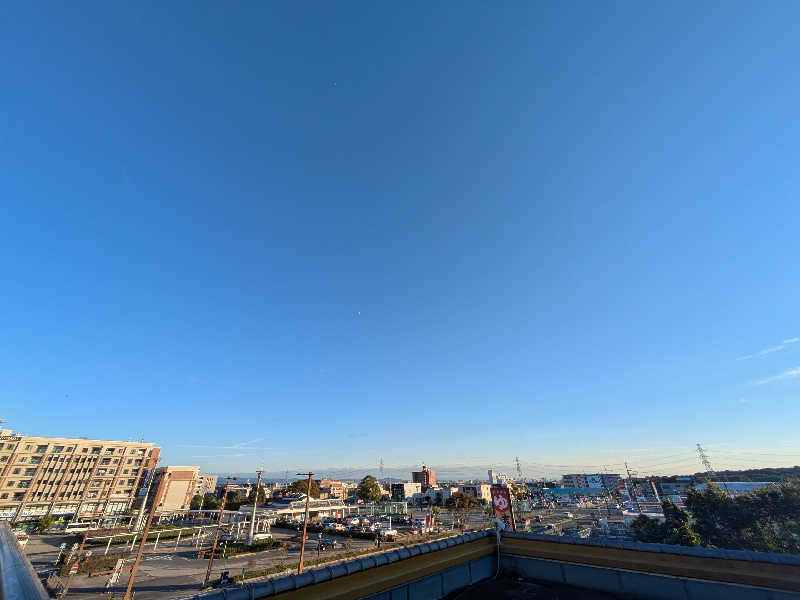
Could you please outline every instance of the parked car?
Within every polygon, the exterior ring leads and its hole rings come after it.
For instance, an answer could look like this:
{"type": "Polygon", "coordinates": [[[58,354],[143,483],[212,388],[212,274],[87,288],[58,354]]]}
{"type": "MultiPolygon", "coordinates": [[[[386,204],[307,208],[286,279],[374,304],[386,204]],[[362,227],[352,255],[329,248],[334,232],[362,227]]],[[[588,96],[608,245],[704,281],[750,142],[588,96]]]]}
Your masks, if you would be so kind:
{"type": "Polygon", "coordinates": [[[318,546],[321,551],[325,551],[331,549],[336,549],[337,545],[336,540],[330,540],[324,539],[319,542],[318,546]]]}

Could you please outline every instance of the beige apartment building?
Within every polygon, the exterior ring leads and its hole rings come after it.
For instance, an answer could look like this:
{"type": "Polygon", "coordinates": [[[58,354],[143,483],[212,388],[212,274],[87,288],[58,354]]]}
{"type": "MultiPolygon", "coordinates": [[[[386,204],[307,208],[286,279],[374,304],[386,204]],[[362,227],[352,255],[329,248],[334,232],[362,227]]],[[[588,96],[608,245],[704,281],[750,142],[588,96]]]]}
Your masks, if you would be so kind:
{"type": "Polygon", "coordinates": [[[153,443],[42,437],[20,435],[6,429],[0,431],[0,519],[16,521],[35,520],[45,515],[87,520],[122,514],[131,509],[143,473],[156,465],[160,451],[153,443]]]}
{"type": "Polygon", "coordinates": [[[218,476],[216,475],[202,474],[204,475],[200,475],[195,490],[195,494],[203,496],[207,494],[213,494],[215,493],[218,480],[218,476]]]}

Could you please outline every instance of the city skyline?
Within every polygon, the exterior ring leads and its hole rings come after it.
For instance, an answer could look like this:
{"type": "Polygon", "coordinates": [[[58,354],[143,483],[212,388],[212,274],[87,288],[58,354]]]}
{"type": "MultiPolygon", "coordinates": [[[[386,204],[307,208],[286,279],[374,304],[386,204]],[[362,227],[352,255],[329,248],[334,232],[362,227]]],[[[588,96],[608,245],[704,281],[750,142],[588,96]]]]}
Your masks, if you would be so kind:
{"type": "Polygon", "coordinates": [[[795,26],[800,6],[701,5],[677,11],[673,6],[588,5],[575,12],[554,5],[520,4],[488,12],[481,6],[309,5],[152,5],[148,8],[97,3],[89,11],[52,3],[8,7],[6,35],[0,36],[4,74],[0,246],[0,328],[0,415],[12,429],[39,435],[156,441],[169,461],[219,473],[257,468],[311,470],[375,463],[487,466],[522,460],[549,466],[635,462],[655,468],[661,458],[684,452],[675,468],[702,470],[690,456],[697,442],[709,448],[716,468],[799,462],[800,290],[796,257],[800,254],[798,78],[788,77],[800,62],[795,26]]]}

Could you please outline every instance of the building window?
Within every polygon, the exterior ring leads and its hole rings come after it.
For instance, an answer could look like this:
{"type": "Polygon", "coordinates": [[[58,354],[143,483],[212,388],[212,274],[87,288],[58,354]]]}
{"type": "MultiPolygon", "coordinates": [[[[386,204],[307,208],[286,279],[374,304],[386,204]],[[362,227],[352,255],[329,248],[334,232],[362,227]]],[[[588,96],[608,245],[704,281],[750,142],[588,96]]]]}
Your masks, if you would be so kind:
{"type": "Polygon", "coordinates": [[[18,501],[24,500],[23,499],[26,493],[20,492],[16,493],[14,493],[13,500],[18,501]]]}
{"type": "Polygon", "coordinates": [[[111,461],[111,459],[107,458],[103,458],[101,462],[102,465],[109,465],[111,461]]]}
{"type": "Polygon", "coordinates": [[[132,464],[133,460],[132,462],[132,459],[128,459],[127,462],[127,464],[132,464]]]}
{"type": "Polygon", "coordinates": [[[95,455],[99,455],[101,450],[101,447],[92,447],[91,453],[95,455]]]}
{"type": "Polygon", "coordinates": [[[73,452],[75,447],[71,446],[66,449],[66,452],[70,452],[69,453],[73,452]]]}
{"type": "Polygon", "coordinates": [[[99,487],[100,487],[102,483],[101,480],[93,480],[90,487],[94,488],[99,487]]]}
{"type": "Polygon", "coordinates": [[[84,453],[88,453],[88,448],[82,448],[81,452],[84,453]]]}
{"type": "Polygon", "coordinates": [[[21,470],[20,468],[14,468],[12,474],[20,474],[21,470]]]}
{"type": "Polygon", "coordinates": [[[20,481],[17,487],[20,488],[28,488],[30,484],[30,480],[23,480],[25,481],[20,481]]]}
{"type": "Polygon", "coordinates": [[[87,498],[91,499],[96,498],[97,498],[97,492],[95,491],[91,491],[87,493],[87,498]]]}
{"type": "Polygon", "coordinates": [[[116,459],[113,460],[113,464],[119,464],[119,459],[114,458],[116,459]]]}
{"type": "Polygon", "coordinates": [[[35,457],[31,457],[30,463],[33,464],[37,464],[41,463],[42,457],[38,456],[33,456],[35,457]]]}
{"type": "Polygon", "coordinates": [[[36,451],[38,453],[44,453],[47,451],[48,445],[38,445],[36,451]]]}
{"type": "Polygon", "coordinates": [[[64,446],[56,446],[53,448],[53,452],[56,453],[62,453],[64,450],[64,446]]]}
{"type": "Polygon", "coordinates": [[[23,456],[18,459],[18,460],[20,463],[24,463],[27,462],[27,457],[23,456]]]}
{"type": "Polygon", "coordinates": [[[133,449],[130,450],[130,454],[134,454],[136,453],[136,449],[131,448],[133,449]]]}
{"type": "Polygon", "coordinates": [[[124,471],[123,469],[123,474],[128,474],[129,472],[128,468],[127,470],[126,468],[124,471]]]}
{"type": "Polygon", "coordinates": [[[26,469],[25,474],[27,476],[31,476],[35,475],[36,469],[31,468],[27,468],[29,469],[26,469]]]}
{"type": "Polygon", "coordinates": [[[128,479],[127,482],[127,484],[132,486],[135,482],[135,479],[128,479]]]}
{"type": "Polygon", "coordinates": [[[109,448],[105,450],[104,454],[107,455],[111,455],[113,454],[115,449],[113,448],[109,448]]]}
{"type": "Polygon", "coordinates": [[[0,457],[0,462],[6,462],[8,460],[8,456],[4,456],[0,457]]]}
{"type": "Polygon", "coordinates": [[[32,445],[29,444],[25,446],[25,451],[30,451],[32,449],[32,445]]]}
{"type": "Polygon", "coordinates": [[[8,497],[8,493],[4,493],[0,494],[0,499],[7,499],[8,497]]]}
{"type": "Polygon", "coordinates": [[[6,487],[14,487],[16,482],[13,480],[8,480],[6,483],[6,487]]]}

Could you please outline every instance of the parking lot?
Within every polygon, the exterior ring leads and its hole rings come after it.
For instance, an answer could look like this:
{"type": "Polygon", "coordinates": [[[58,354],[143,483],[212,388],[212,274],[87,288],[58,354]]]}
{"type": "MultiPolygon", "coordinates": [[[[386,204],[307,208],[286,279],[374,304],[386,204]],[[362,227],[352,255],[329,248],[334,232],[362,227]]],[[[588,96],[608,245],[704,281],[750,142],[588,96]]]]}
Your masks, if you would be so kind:
{"type": "MultiPolygon", "coordinates": [[[[148,537],[143,557],[138,569],[134,589],[139,600],[150,600],[188,596],[198,592],[205,576],[208,560],[198,558],[197,541],[191,537],[163,542],[154,548],[154,535],[148,537]]],[[[274,539],[286,543],[285,547],[253,553],[221,557],[226,542],[220,543],[218,554],[214,561],[212,580],[218,579],[221,572],[228,571],[231,577],[246,571],[257,571],[285,564],[287,569],[296,569],[300,551],[300,535],[296,529],[273,527],[271,531],[274,539]]],[[[352,536],[347,532],[333,533],[308,533],[305,561],[321,559],[335,561],[336,557],[355,552],[368,552],[377,550],[375,541],[352,536]]],[[[57,535],[31,535],[25,551],[38,573],[44,576],[55,570],[60,544],[67,543],[69,547],[75,540],[75,536],[57,535]]],[[[105,574],[90,577],[84,574],[75,575],[70,582],[69,597],[80,599],[96,598],[98,594],[112,593],[118,596],[125,592],[129,574],[124,570],[115,586],[106,587],[109,576],[105,574]]],[[[391,525],[397,532],[393,542],[382,540],[381,549],[405,542],[412,542],[419,537],[412,533],[413,526],[401,523],[396,526],[394,517],[391,525]]],[[[109,555],[123,553],[126,559],[125,567],[131,567],[136,549],[126,548],[124,544],[113,544],[108,549],[109,555]]],[[[87,547],[94,555],[106,553],[106,545],[87,547]]],[[[213,529],[209,531],[199,546],[209,546],[213,538],[213,529]]]]}

